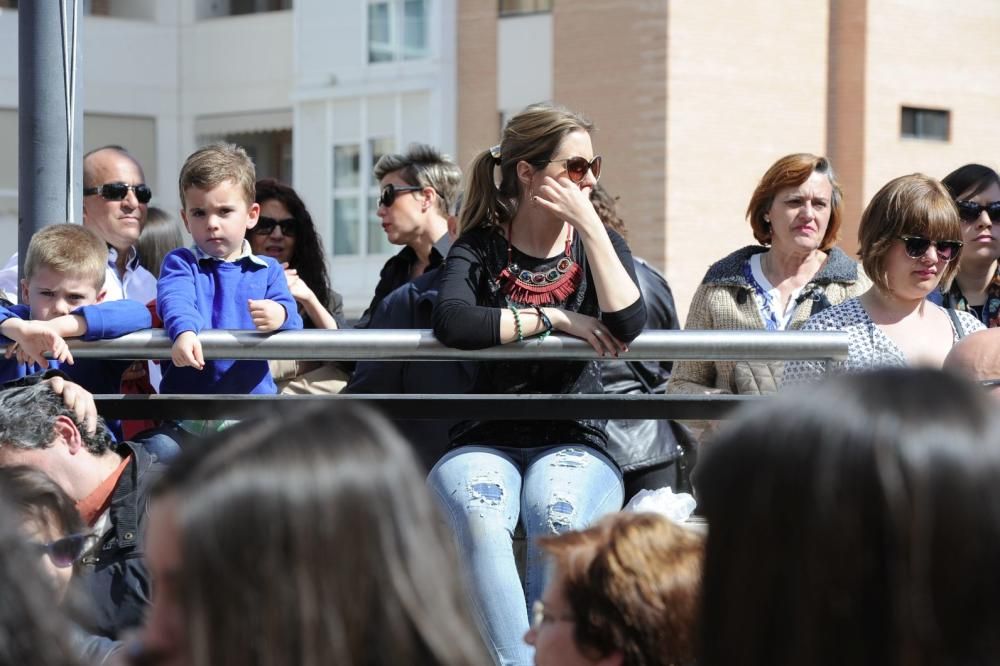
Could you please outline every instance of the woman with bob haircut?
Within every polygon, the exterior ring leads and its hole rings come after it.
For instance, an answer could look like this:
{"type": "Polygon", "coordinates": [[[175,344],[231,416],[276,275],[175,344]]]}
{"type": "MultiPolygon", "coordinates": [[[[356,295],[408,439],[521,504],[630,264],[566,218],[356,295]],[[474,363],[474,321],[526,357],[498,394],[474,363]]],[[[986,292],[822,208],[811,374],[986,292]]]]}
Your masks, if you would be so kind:
{"type": "Polygon", "coordinates": [[[654,513],[617,513],[606,517],[586,530],[542,538],[539,543],[552,560],[556,570],[541,600],[534,605],[533,624],[524,639],[535,648],[536,666],[581,666],[585,664],[609,666],[681,666],[694,663],[697,618],[703,554],[703,537],[654,513]]]}
{"type": "MultiPolygon", "coordinates": [[[[322,243],[306,205],[291,186],[271,178],[257,180],[255,187],[255,200],[261,207],[257,224],[245,233],[255,254],[270,256],[285,267],[285,275],[291,293],[297,304],[305,328],[342,329],[345,325],[342,296],[331,287],[322,243]]],[[[338,363],[330,362],[282,360],[269,362],[271,373],[281,393],[306,394],[337,393],[347,384],[348,374],[338,363]]]]}
{"type": "MultiPolygon", "coordinates": [[[[955,205],[945,188],[937,181],[923,174],[913,174],[894,179],[877,192],[863,213],[859,229],[859,251],[864,269],[875,284],[863,294],[823,311],[808,320],[801,330],[847,331],[850,335],[848,360],[834,363],[833,370],[859,371],[882,366],[923,365],[940,368],[955,341],[967,334],[985,327],[970,313],[945,309],[925,299],[942,283],[949,284],[956,271],[963,245],[961,227],[955,205]]],[[[799,383],[820,377],[825,370],[824,362],[798,361],[787,364],[785,382],[799,383]]]]}
{"type": "MultiPolygon", "coordinates": [[[[798,329],[811,315],[864,292],[870,284],[855,262],[837,247],[842,217],[842,193],[828,158],[800,152],[782,157],[767,170],[751,197],[746,214],[758,245],[743,247],[711,266],[692,299],[685,329],[764,330],[798,329]]],[[[755,394],[776,392],[782,379],[782,362],[685,361],[675,362],[667,393],[695,394],[712,393],[755,394]]]]}
{"type": "MultiPolygon", "coordinates": [[[[500,144],[477,155],[471,167],[460,218],[460,232],[447,257],[434,316],[434,334],[447,346],[473,349],[543,337],[555,330],[585,340],[600,356],[619,356],[644,327],[647,317],[630,250],[620,235],[604,226],[589,197],[602,169],[591,140],[592,123],[562,106],[536,105],[523,110],[507,121],[500,144]]],[[[528,627],[528,606],[540,597],[545,584],[545,569],[535,537],[586,527],[602,515],[620,509],[623,499],[622,473],[607,452],[608,442],[605,419],[562,421],[496,420],[459,422],[450,432],[451,448],[432,469],[428,481],[442,503],[471,572],[480,619],[495,658],[502,664],[530,664],[532,650],[521,640],[528,627]],[[528,542],[523,588],[512,548],[512,535],[521,521],[528,542]]],[[[551,394],[604,393],[598,361],[526,361],[480,363],[472,393],[551,394]]]]}
{"type": "Polygon", "coordinates": [[[861,375],[837,376],[807,392],[787,393],[738,413],[700,460],[696,475],[700,510],[709,523],[703,584],[699,666],[912,666],[952,664],[996,664],[1000,657],[1000,483],[1000,428],[995,407],[981,387],[937,369],[886,368],[861,375]]]}
{"type": "Polygon", "coordinates": [[[0,486],[0,600],[0,663],[13,665],[50,666],[74,666],[82,663],[72,643],[72,627],[58,607],[53,585],[44,575],[38,564],[39,549],[28,541],[21,529],[19,517],[8,502],[4,489],[0,486]]]}
{"type": "Polygon", "coordinates": [[[394,665],[405,664],[480,666],[487,661],[476,627],[470,618],[450,541],[409,446],[385,419],[360,405],[327,403],[232,427],[182,455],[164,476],[151,509],[146,555],[157,585],[143,636],[133,651],[135,663],[176,663],[190,666],[345,665],[394,665]]]}
{"type": "MultiPolygon", "coordinates": [[[[73,499],[41,469],[20,465],[0,466],[0,487],[20,518],[22,531],[37,550],[41,568],[55,593],[55,602],[85,624],[89,610],[84,599],[77,599],[70,587],[80,559],[97,541],[91,530],[87,529],[73,499]]],[[[121,648],[121,643],[86,631],[80,626],[73,624],[69,634],[72,648],[84,663],[96,665],[107,663],[121,648]]]]}
{"type": "Polygon", "coordinates": [[[997,261],[1000,256],[1000,175],[994,169],[978,164],[966,164],[949,174],[941,181],[955,202],[962,222],[962,239],[965,243],[955,278],[950,287],[942,283],[940,292],[932,292],[931,299],[945,307],[972,313],[987,327],[1000,327],[1000,268],[997,261]]]}

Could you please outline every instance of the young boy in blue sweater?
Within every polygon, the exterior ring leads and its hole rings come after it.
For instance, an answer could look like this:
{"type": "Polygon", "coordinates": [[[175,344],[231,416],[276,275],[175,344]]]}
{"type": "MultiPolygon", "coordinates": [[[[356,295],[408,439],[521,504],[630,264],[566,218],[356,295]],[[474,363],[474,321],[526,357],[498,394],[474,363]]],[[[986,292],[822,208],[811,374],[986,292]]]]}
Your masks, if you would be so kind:
{"type": "Polygon", "coordinates": [[[33,235],[25,258],[21,305],[0,306],[0,344],[9,345],[4,361],[0,362],[0,382],[33,374],[44,368],[57,367],[90,392],[119,394],[122,374],[133,362],[126,360],[81,359],[75,363],[64,338],[77,337],[87,340],[114,338],[152,326],[151,314],[145,306],[133,300],[103,301],[108,251],[106,244],[90,231],[79,225],[59,224],[47,227],[33,235]],[[51,351],[54,360],[49,361],[42,355],[51,351]]]}
{"type": "Polygon", "coordinates": [[[179,185],[184,223],[194,239],[196,246],[172,251],[164,258],[157,286],[157,310],[173,343],[171,362],[164,363],[161,393],[277,393],[266,360],[204,360],[197,333],[206,328],[229,329],[255,329],[262,332],[303,328],[303,324],[287,285],[282,267],[273,258],[253,255],[244,233],[257,223],[260,207],[255,201],[255,168],[243,149],[231,144],[214,144],[196,151],[186,161],[181,172],[179,185]]]}

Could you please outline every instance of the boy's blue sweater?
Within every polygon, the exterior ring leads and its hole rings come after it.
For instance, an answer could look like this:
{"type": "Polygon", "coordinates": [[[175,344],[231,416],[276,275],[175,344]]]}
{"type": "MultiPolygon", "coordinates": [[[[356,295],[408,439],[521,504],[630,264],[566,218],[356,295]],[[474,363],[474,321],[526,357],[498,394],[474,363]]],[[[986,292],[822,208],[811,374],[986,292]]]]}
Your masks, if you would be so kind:
{"type": "MultiPolygon", "coordinates": [[[[124,299],[83,306],[70,313],[82,316],[86,322],[87,332],[80,338],[87,341],[114,338],[153,326],[149,310],[141,303],[124,299]]],[[[121,375],[132,364],[131,360],[77,359],[74,364],[61,364],[53,360],[48,361],[50,368],[59,368],[73,381],[79,384],[92,393],[107,394],[120,394],[121,375]]],[[[0,359],[0,383],[40,372],[41,368],[36,365],[18,363],[16,359],[0,359]]],[[[10,318],[30,319],[30,308],[26,305],[13,305],[9,307],[0,306],[0,323],[10,318]]],[[[11,344],[12,340],[0,334],[0,344],[11,344]]]]}
{"type": "MultiPolygon", "coordinates": [[[[281,304],[286,310],[286,319],[279,330],[301,329],[303,325],[294,300],[289,291],[282,267],[273,258],[248,255],[230,263],[209,257],[198,258],[192,249],[182,248],[171,252],[164,258],[157,286],[157,310],[172,341],[185,331],[199,332],[207,328],[256,330],[247,305],[249,299],[270,299],[281,304]]],[[[206,360],[204,370],[187,367],[178,368],[169,362],[164,362],[161,393],[193,393],[272,394],[277,392],[266,360],[206,360]]]]}
{"type": "MultiPolygon", "coordinates": [[[[79,338],[87,341],[115,338],[152,326],[152,317],[147,307],[136,301],[124,299],[83,306],[70,313],[82,316],[87,323],[87,331],[79,338]]],[[[53,359],[49,361],[49,368],[61,370],[73,381],[94,394],[121,394],[121,377],[134,361],[128,360],[90,359],[76,359],[73,364],[61,364],[53,359]]],[[[35,364],[18,363],[16,358],[6,359],[0,358],[0,383],[42,372],[42,368],[35,364]]],[[[9,307],[0,306],[0,323],[10,318],[30,319],[30,308],[26,305],[13,305],[9,307]]],[[[123,441],[119,422],[115,420],[106,422],[109,428],[118,441],[123,441]]],[[[12,344],[12,340],[0,334],[0,344],[12,344]]]]}

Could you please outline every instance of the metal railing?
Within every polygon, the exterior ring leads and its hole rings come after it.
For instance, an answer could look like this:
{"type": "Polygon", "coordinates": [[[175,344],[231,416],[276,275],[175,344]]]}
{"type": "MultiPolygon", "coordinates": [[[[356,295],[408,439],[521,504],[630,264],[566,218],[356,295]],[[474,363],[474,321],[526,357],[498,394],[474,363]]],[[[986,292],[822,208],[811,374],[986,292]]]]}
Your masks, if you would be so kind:
{"type": "MultiPolygon", "coordinates": [[[[758,398],[751,396],[713,395],[481,395],[423,394],[417,395],[339,394],[299,396],[243,395],[98,395],[100,412],[109,418],[238,418],[284,402],[307,402],[332,399],[358,401],[375,405],[394,418],[436,419],[457,417],[506,419],[645,418],[705,419],[724,417],[731,409],[758,398]]],[[[205,359],[431,361],[614,360],[599,355],[581,339],[557,335],[478,350],[461,350],[444,346],[427,330],[303,330],[265,334],[241,330],[207,330],[199,334],[205,359]]],[[[691,360],[709,361],[730,360],[770,361],[813,360],[828,362],[847,359],[848,335],[842,332],[690,331],[649,331],[640,335],[621,358],[630,361],[691,360]]],[[[171,343],[164,330],[145,330],[111,340],[69,343],[75,358],[169,360],[171,343]]]]}

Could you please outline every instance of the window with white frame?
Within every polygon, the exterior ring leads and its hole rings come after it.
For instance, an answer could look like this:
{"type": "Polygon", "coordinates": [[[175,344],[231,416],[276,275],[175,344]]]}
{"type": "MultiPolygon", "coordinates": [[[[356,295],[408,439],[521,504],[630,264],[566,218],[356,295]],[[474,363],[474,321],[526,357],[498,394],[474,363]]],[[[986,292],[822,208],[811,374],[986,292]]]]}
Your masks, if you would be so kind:
{"type": "Polygon", "coordinates": [[[389,254],[397,249],[388,242],[377,213],[380,187],[373,174],[374,166],[382,155],[395,151],[395,140],[391,137],[376,137],[363,143],[339,144],[333,147],[333,240],[332,247],[334,256],[360,256],[389,254]],[[363,174],[361,165],[366,165],[363,174]]]}
{"type": "Polygon", "coordinates": [[[368,62],[374,63],[426,58],[428,54],[427,38],[428,24],[429,0],[368,0],[368,62]]]}

